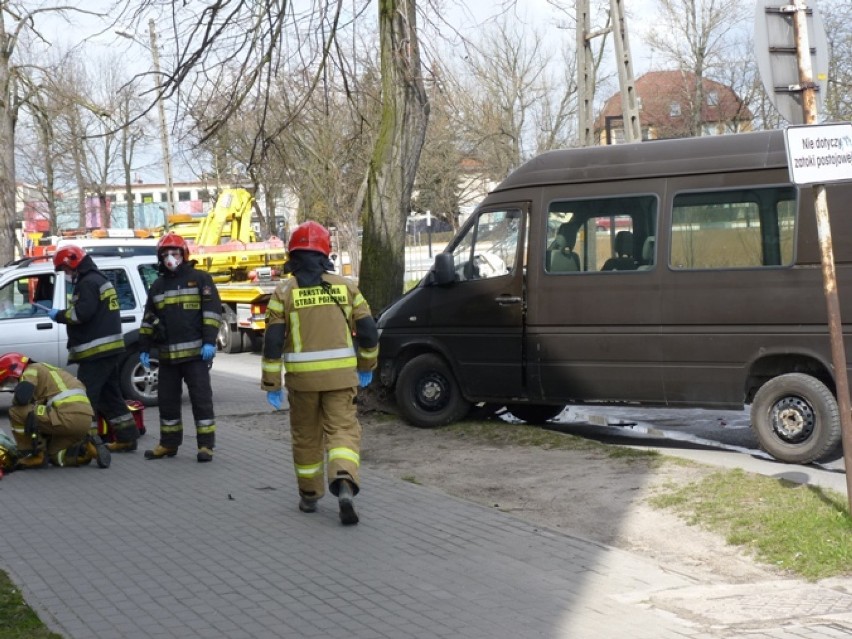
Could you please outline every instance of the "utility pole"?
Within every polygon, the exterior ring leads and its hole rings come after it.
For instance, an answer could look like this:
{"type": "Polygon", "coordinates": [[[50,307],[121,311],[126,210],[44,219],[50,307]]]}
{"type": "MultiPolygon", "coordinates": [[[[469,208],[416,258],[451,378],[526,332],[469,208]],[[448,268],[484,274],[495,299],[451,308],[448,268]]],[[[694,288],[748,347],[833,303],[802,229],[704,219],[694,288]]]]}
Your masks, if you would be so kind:
{"type": "MultiPolygon", "coordinates": [[[[849,508],[852,513],[852,404],[850,398],[846,360],[832,240],[826,189],[824,184],[813,184],[814,201],[821,258],[832,357],[836,386],[836,393],[840,418],[844,463],[846,474],[847,498],[849,508]]],[[[816,92],[817,85],[814,81],[806,16],[808,8],[804,0],[793,0],[790,6],[781,9],[792,14],[804,125],[815,125],[818,121],[818,112],[816,92]]]]}
{"type": "Polygon", "coordinates": [[[590,23],[590,0],[577,0],[577,25],[576,29],[577,47],[577,72],[579,124],[578,122],[579,146],[595,146],[593,127],[593,107],[596,79],[593,53],[590,44],[591,40],[596,34],[589,33],[590,23]]]}
{"type": "Polygon", "coordinates": [[[591,42],[595,37],[613,33],[622,105],[623,126],[625,142],[641,141],[641,125],[639,117],[638,101],[636,97],[628,35],[623,5],[623,0],[610,0],[610,26],[594,32],[590,31],[590,15],[589,0],[577,0],[577,47],[578,69],[579,135],[579,146],[590,146],[596,144],[593,128],[593,107],[595,91],[595,73],[594,58],[591,48],[591,42]]]}
{"type": "Polygon", "coordinates": [[[166,191],[167,205],[164,218],[164,230],[169,231],[169,216],[175,213],[174,198],[174,189],[168,131],[163,96],[161,87],[162,79],[158,46],[154,19],[149,19],[149,25],[150,45],[155,75],[155,89],[157,93],[157,98],[160,128],[166,191]]]}
{"type": "Polygon", "coordinates": [[[611,0],[612,26],[615,47],[621,97],[625,142],[636,142],[641,141],[641,127],[630,53],[627,29],[623,5],[623,0],[611,0]]]}

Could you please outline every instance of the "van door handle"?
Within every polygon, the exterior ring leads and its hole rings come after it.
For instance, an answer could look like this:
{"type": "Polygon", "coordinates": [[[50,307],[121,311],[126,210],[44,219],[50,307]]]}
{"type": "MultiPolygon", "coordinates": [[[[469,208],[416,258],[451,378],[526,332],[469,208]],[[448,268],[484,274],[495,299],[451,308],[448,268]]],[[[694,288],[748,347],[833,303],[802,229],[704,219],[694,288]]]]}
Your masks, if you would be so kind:
{"type": "Polygon", "coordinates": [[[522,302],[521,298],[517,296],[501,295],[494,300],[500,305],[518,304],[522,302]]]}
{"type": "Polygon", "coordinates": [[[36,325],[36,329],[39,330],[45,330],[52,329],[54,325],[53,325],[52,321],[47,323],[37,323],[36,325]]]}
{"type": "Polygon", "coordinates": [[[132,316],[122,316],[121,319],[121,323],[133,323],[136,319],[132,316]]]}

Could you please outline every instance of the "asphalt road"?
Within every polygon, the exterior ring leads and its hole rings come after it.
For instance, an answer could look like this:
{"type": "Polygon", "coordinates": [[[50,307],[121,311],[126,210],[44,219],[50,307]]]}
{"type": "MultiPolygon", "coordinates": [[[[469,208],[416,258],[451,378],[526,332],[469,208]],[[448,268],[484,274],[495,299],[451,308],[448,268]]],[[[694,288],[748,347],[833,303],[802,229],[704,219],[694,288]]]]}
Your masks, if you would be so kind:
{"type": "MultiPolygon", "coordinates": [[[[737,411],[727,410],[644,408],[628,405],[615,407],[577,406],[568,407],[556,420],[566,431],[605,441],[660,447],[728,450],[753,457],[772,459],[759,449],[757,441],[750,428],[749,408],[737,411]]],[[[842,449],[838,449],[830,458],[818,464],[805,465],[835,471],[843,471],[842,449]]]]}

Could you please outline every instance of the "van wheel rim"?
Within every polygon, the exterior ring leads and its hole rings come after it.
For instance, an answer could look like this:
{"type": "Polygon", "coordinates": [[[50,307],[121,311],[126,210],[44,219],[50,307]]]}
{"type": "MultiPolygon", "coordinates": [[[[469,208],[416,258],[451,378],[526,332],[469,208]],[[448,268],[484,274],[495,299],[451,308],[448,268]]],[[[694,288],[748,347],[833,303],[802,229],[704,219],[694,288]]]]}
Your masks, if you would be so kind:
{"type": "Polygon", "coordinates": [[[447,381],[441,374],[433,373],[423,377],[418,384],[416,396],[418,404],[424,409],[433,412],[440,410],[446,406],[448,400],[447,385],[447,381]]]}
{"type": "Polygon", "coordinates": [[[813,409],[808,402],[799,397],[791,396],[782,399],[773,406],[770,412],[770,417],[772,428],[776,435],[786,442],[791,443],[799,443],[808,439],[813,433],[816,417],[813,409]]]}

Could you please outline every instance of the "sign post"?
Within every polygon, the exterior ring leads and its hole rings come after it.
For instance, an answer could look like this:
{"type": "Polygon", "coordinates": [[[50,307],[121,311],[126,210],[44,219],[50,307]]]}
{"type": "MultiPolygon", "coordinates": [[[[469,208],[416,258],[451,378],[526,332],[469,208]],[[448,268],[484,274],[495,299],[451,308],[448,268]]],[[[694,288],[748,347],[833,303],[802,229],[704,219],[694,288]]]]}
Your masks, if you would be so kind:
{"type": "Polygon", "coordinates": [[[849,509],[852,513],[852,415],[835,268],[827,199],[824,183],[828,181],[852,180],[852,125],[817,125],[817,112],[816,85],[813,80],[808,28],[806,18],[808,10],[804,0],[795,0],[778,10],[791,16],[794,31],[799,81],[796,91],[800,92],[804,127],[789,127],[784,133],[791,179],[795,184],[812,184],[825,294],[837,399],[841,425],[842,442],[849,509]]]}

